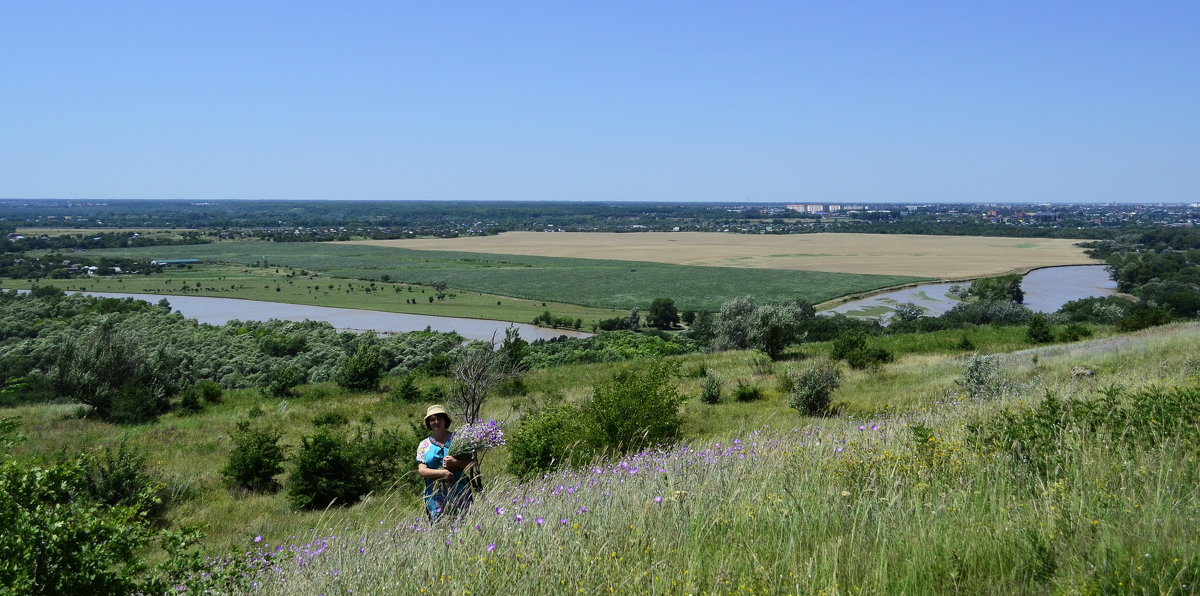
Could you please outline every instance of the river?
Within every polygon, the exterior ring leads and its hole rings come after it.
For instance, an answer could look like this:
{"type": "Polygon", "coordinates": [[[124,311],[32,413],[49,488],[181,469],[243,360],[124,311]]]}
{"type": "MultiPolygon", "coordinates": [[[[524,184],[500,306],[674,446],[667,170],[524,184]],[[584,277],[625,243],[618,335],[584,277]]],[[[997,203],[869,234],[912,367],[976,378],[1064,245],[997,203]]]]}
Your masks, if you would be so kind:
{"type": "Polygon", "coordinates": [[[456,332],[468,339],[489,341],[494,337],[498,340],[504,337],[505,330],[511,325],[517,328],[521,337],[528,341],[553,338],[565,335],[572,337],[585,337],[591,334],[503,321],[458,318],[267,302],[229,298],[191,296],[85,292],[89,296],[121,298],[129,297],[154,303],[166,298],[174,311],[205,324],[222,325],[232,320],[263,321],[270,319],[293,321],[311,320],[328,322],[338,329],[360,331],[395,332],[408,332],[428,329],[441,332],[456,332]]]}
{"type": "MultiPolygon", "coordinates": [[[[276,319],[294,321],[312,320],[328,322],[336,328],[345,330],[389,332],[407,332],[427,329],[444,332],[454,331],[469,339],[486,340],[503,337],[505,328],[513,324],[525,340],[548,339],[560,336],[585,337],[591,334],[501,321],[457,318],[267,302],[228,298],[87,292],[88,295],[119,298],[130,297],[154,303],[165,297],[173,309],[202,323],[222,325],[231,320],[258,320],[276,319]]],[[[1070,300],[1116,293],[1116,283],[1109,278],[1105,265],[1085,265],[1043,268],[1032,271],[1022,281],[1026,305],[1037,312],[1054,312],[1070,300]]],[[[883,293],[842,304],[822,312],[838,312],[857,317],[888,317],[897,305],[910,302],[926,309],[926,314],[933,316],[942,314],[959,302],[947,294],[953,283],[932,283],[883,293]]]]}
{"type": "MultiPolygon", "coordinates": [[[[1067,302],[1078,299],[1116,294],[1116,283],[1110,278],[1105,265],[1078,265],[1076,266],[1050,267],[1033,270],[1023,278],[1024,304],[1034,311],[1049,313],[1057,311],[1067,302]]],[[[910,302],[925,309],[927,315],[936,316],[946,312],[959,302],[948,293],[953,283],[932,283],[883,293],[839,305],[825,312],[837,312],[856,317],[888,317],[897,305],[910,302]]],[[[966,285],[970,282],[961,282],[957,285],[966,285]]]]}

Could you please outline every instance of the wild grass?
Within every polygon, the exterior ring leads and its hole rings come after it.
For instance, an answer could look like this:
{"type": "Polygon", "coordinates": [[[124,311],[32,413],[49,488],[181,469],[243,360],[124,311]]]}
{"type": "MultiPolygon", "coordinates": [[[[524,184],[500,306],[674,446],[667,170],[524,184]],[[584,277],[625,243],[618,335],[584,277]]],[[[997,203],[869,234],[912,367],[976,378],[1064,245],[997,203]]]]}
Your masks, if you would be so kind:
{"type": "MultiPolygon", "coordinates": [[[[487,488],[463,519],[430,525],[422,519],[418,495],[405,489],[374,495],[359,505],[320,512],[291,512],[282,495],[257,496],[232,493],[219,482],[233,425],[256,405],[285,430],[285,444],[296,445],[317,413],[337,409],[353,421],[368,413],[379,427],[405,428],[422,415],[424,404],[396,404],[383,393],[351,394],[330,386],[306,387],[305,395],[284,401],[264,399],[254,391],[229,392],[223,402],[191,417],[168,416],[153,425],[121,428],[75,417],[71,406],[28,406],[0,412],[22,417],[29,440],[17,447],[21,458],[130,442],[151,451],[152,463],[192,495],[171,513],[174,523],[204,525],[212,547],[235,553],[267,551],[272,564],[254,578],[263,593],[646,593],[1150,593],[1195,591],[1200,513],[1195,445],[1170,436],[1149,446],[1131,447],[1089,428],[1072,428],[1061,448],[1062,468],[1047,477],[1025,474],[1009,455],[973,446],[969,424],[993,424],[997,414],[1029,407],[1046,396],[1088,398],[1116,385],[1130,392],[1151,387],[1200,387],[1199,324],[1180,324],[1140,332],[999,354],[1006,389],[994,400],[976,402],[955,394],[965,353],[909,353],[875,371],[848,371],[834,397],[842,414],[812,419],[787,408],[779,373],[803,361],[768,362],[748,351],[682,356],[679,389],[685,393],[685,442],[519,483],[504,474],[503,448],[484,459],[487,488]],[[738,379],[765,389],[760,401],[740,403],[727,396],[715,406],[699,402],[700,369],[733,383],[738,379]]],[[[540,403],[585,400],[593,384],[634,363],[562,367],[529,373],[530,396],[492,399],[484,415],[512,419],[540,403]]]]}
{"type": "Polygon", "coordinates": [[[800,298],[813,303],[926,279],[921,277],[790,270],[691,266],[597,258],[564,258],[461,252],[419,250],[347,244],[313,243],[220,242],[204,245],[96,250],[95,254],[151,259],[162,258],[197,258],[205,261],[251,265],[267,261],[270,266],[315,271],[326,277],[379,281],[386,274],[391,281],[427,285],[442,279],[459,292],[474,292],[526,299],[616,309],[648,308],[655,298],[672,298],[679,309],[716,311],[726,300],[749,294],[764,302],[800,298]]]}

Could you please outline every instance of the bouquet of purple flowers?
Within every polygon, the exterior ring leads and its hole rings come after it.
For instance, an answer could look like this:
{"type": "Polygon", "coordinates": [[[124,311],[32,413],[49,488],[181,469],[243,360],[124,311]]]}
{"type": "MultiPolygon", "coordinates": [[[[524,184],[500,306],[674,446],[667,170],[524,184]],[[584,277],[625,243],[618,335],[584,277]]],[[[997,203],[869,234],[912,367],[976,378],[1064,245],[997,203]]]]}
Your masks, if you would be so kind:
{"type": "Polygon", "coordinates": [[[454,432],[450,445],[448,455],[458,458],[483,452],[505,444],[504,433],[501,423],[491,419],[485,422],[481,420],[466,425],[454,432]]]}

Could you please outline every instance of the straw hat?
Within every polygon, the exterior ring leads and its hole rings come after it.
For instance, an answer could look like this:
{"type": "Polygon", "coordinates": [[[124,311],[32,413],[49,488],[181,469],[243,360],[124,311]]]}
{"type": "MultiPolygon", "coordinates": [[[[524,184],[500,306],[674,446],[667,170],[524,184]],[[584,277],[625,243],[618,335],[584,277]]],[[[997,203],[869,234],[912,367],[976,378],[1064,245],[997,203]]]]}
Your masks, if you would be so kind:
{"type": "Polygon", "coordinates": [[[426,426],[428,427],[428,422],[431,417],[440,414],[445,415],[449,423],[453,421],[446,408],[442,405],[435,404],[428,407],[424,420],[426,426]]]}

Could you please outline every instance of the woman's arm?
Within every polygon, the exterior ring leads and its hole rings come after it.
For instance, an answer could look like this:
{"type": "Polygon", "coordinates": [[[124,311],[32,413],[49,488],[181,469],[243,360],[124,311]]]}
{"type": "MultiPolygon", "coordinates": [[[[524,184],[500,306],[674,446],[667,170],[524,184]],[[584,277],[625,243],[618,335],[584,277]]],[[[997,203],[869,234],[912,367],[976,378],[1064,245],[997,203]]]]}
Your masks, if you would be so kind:
{"type": "Polygon", "coordinates": [[[418,474],[424,478],[435,480],[440,479],[452,479],[454,475],[452,471],[448,469],[432,469],[423,463],[418,464],[418,474]]]}
{"type": "Polygon", "coordinates": [[[473,459],[470,455],[458,456],[460,457],[446,456],[443,460],[443,467],[463,469],[473,463],[473,459]]]}

